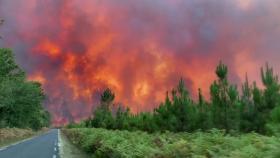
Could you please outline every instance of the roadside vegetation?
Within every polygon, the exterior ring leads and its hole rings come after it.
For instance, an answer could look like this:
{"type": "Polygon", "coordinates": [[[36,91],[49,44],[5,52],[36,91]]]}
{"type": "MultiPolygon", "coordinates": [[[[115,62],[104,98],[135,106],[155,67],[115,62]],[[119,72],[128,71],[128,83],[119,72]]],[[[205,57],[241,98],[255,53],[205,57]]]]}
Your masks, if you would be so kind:
{"type": "Polygon", "coordinates": [[[268,64],[261,69],[261,78],[264,85],[262,89],[257,86],[256,82],[250,83],[247,76],[241,87],[241,91],[239,91],[237,85],[231,84],[228,79],[228,70],[227,66],[220,62],[215,71],[217,78],[210,87],[210,100],[206,100],[202,94],[202,89],[198,90],[198,97],[197,101],[191,98],[182,78],[176,87],[166,94],[166,99],[153,112],[144,112],[136,114],[131,113],[129,109],[122,106],[118,108],[117,112],[113,112],[115,94],[110,89],[106,89],[101,96],[100,101],[100,106],[95,110],[90,118],[79,123],[70,123],[64,131],[70,140],[84,150],[96,157],[158,157],[162,158],[169,157],[260,157],[280,157],[278,150],[279,149],[280,115],[280,85],[278,81],[278,77],[273,70],[268,64]]]}
{"type": "Polygon", "coordinates": [[[33,130],[29,129],[10,128],[1,128],[0,131],[0,147],[2,147],[13,143],[26,138],[33,136],[36,133],[33,130]]]}
{"type": "Polygon", "coordinates": [[[41,134],[49,130],[47,129],[49,128],[43,128],[39,131],[35,131],[31,129],[12,128],[11,128],[0,128],[0,148],[6,146],[10,145],[19,141],[22,140],[41,134]]]}
{"type": "Polygon", "coordinates": [[[265,136],[255,133],[246,134],[233,136],[225,133],[225,131],[215,130],[211,130],[207,132],[203,132],[199,131],[192,133],[181,132],[177,133],[168,132],[162,133],[154,133],[150,134],[142,131],[136,131],[132,132],[124,130],[123,131],[117,130],[112,130],[89,128],[81,128],[77,129],[68,129],[63,131],[73,143],[89,153],[94,157],[99,158],[140,158],[144,157],[159,158],[192,158],[190,157],[199,158],[219,158],[223,157],[244,158],[276,158],[280,157],[280,139],[276,137],[271,137],[265,136]]]}
{"type": "Polygon", "coordinates": [[[15,62],[13,53],[10,49],[0,48],[0,128],[21,128],[23,129],[30,128],[34,130],[38,130],[44,127],[48,127],[50,123],[50,114],[43,108],[42,103],[44,99],[44,93],[40,83],[31,81],[28,81],[24,72],[15,62]]]}
{"type": "Polygon", "coordinates": [[[59,135],[60,148],[59,149],[60,157],[63,158],[89,158],[90,156],[84,151],[80,148],[78,148],[72,143],[70,139],[69,140],[67,136],[66,138],[66,135],[60,132],[59,135]]]}

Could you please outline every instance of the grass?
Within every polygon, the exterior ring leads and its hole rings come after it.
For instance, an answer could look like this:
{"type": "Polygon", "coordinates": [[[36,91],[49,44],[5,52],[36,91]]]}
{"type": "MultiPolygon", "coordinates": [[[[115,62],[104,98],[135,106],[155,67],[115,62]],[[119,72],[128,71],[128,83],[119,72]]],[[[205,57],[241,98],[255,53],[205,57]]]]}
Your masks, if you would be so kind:
{"type": "Polygon", "coordinates": [[[65,158],[88,158],[89,156],[85,153],[82,151],[78,149],[80,148],[75,147],[64,134],[60,133],[59,138],[60,136],[60,142],[61,144],[59,152],[60,150],[60,157],[65,158]]]}
{"type": "Polygon", "coordinates": [[[150,134],[139,131],[134,132],[114,130],[81,128],[75,129],[64,129],[63,131],[71,141],[73,143],[94,157],[123,158],[140,158],[144,157],[151,158],[216,158],[224,158],[228,157],[233,158],[280,158],[280,139],[274,136],[270,137],[261,135],[254,133],[231,136],[232,135],[227,135],[222,131],[216,130],[212,130],[208,132],[182,133],[173,133],[169,132],[161,134],[160,133],[150,134]]]}
{"type": "Polygon", "coordinates": [[[49,129],[43,129],[40,131],[36,132],[31,129],[27,129],[11,128],[0,128],[0,147],[2,147],[10,145],[14,143],[31,137],[46,131],[49,129]]]}

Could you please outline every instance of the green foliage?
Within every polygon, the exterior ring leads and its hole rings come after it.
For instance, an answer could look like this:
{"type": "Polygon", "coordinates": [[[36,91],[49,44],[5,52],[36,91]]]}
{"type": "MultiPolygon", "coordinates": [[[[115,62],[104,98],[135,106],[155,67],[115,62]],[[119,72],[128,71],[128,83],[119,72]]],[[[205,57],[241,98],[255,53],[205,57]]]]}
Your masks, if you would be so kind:
{"type": "Polygon", "coordinates": [[[270,115],[270,119],[268,123],[266,125],[267,133],[271,135],[275,135],[280,136],[280,107],[276,107],[275,110],[274,108],[270,115]]]}
{"type": "Polygon", "coordinates": [[[278,77],[274,74],[273,69],[266,65],[266,68],[261,68],[261,77],[265,88],[261,89],[257,87],[256,82],[250,83],[246,74],[245,82],[242,85],[242,92],[240,96],[237,86],[230,83],[228,79],[228,70],[227,66],[220,62],[216,69],[217,78],[210,87],[210,102],[206,102],[200,88],[198,91],[198,102],[192,100],[187,89],[183,79],[181,79],[176,87],[171,91],[171,95],[167,91],[165,100],[152,112],[144,112],[136,114],[131,114],[129,109],[119,107],[116,113],[112,113],[110,108],[113,103],[115,95],[110,89],[106,89],[101,96],[100,101],[100,105],[94,112],[92,117],[85,121],[84,127],[93,127],[134,131],[139,130],[146,131],[150,133],[159,131],[162,132],[168,131],[177,132],[191,132],[199,130],[206,131],[213,128],[224,130],[228,133],[243,132],[253,132],[272,134],[280,133],[279,105],[280,101],[280,87],[278,81],[278,77]]]}
{"type": "Polygon", "coordinates": [[[94,113],[94,117],[91,121],[92,128],[93,127],[100,128],[105,128],[112,129],[114,126],[113,117],[111,111],[105,108],[100,107],[96,109],[94,113]]]}
{"type": "Polygon", "coordinates": [[[155,109],[154,115],[154,119],[159,128],[160,131],[164,131],[167,130],[172,131],[176,131],[177,129],[177,118],[174,113],[175,112],[173,104],[169,98],[168,93],[167,91],[165,102],[161,104],[158,108],[155,109]]]}
{"type": "Polygon", "coordinates": [[[73,143],[79,146],[94,157],[152,157],[158,158],[187,157],[224,157],[257,158],[268,157],[275,158],[280,157],[280,152],[277,150],[280,146],[280,121],[279,88],[278,77],[274,74],[272,68],[267,67],[261,70],[264,89],[258,88],[255,82],[250,85],[247,75],[242,87],[242,95],[238,94],[237,86],[230,84],[227,78],[227,67],[221,63],[216,70],[218,79],[214,81],[210,88],[211,96],[211,102],[207,102],[204,98],[200,88],[198,92],[198,102],[193,101],[190,97],[183,80],[180,80],[178,86],[172,90],[170,97],[167,91],[165,101],[151,113],[148,112],[136,114],[131,114],[128,109],[119,108],[114,116],[107,106],[103,106],[101,98],[101,105],[94,113],[93,119],[86,120],[84,125],[88,125],[93,121],[98,122],[86,127],[100,127],[110,129],[119,129],[124,131],[114,130],[116,131],[101,129],[79,129],[84,126],[75,125],[76,129],[66,130],[64,131],[73,143]],[[242,132],[253,132],[252,131],[275,136],[269,137],[254,133],[238,135],[242,132]],[[167,131],[182,132],[184,133],[171,133],[167,131]],[[138,130],[150,132],[150,134],[138,131],[138,130]],[[193,132],[192,135],[184,131],[193,132]]]}
{"type": "Polygon", "coordinates": [[[44,94],[42,89],[40,83],[27,81],[24,73],[16,64],[11,50],[1,48],[0,51],[0,117],[0,127],[10,127],[27,128],[39,129],[45,126],[49,126],[50,114],[44,110],[41,104],[44,98],[44,94]]]}
{"type": "MultiPolygon", "coordinates": [[[[257,114],[255,102],[253,100],[253,96],[256,96],[255,94],[253,95],[253,89],[251,85],[249,83],[247,75],[244,83],[242,86],[241,106],[241,111],[240,109],[241,116],[241,120],[240,129],[245,132],[254,131],[258,131],[257,126],[258,120],[254,119],[258,116],[255,115],[257,114]]],[[[254,86],[255,91],[257,92],[259,90],[255,89],[256,87],[256,86],[254,86]]]]}
{"type": "Polygon", "coordinates": [[[194,129],[199,129],[205,131],[212,128],[213,126],[211,111],[211,105],[205,101],[204,97],[202,95],[201,89],[199,89],[199,95],[198,93],[199,99],[199,101],[197,105],[196,105],[198,109],[197,117],[196,128],[194,129]]]}
{"type": "Polygon", "coordinates": [[[166,130],[175,131],[190,131],[194,129],[195,129],[196,124],[195,126],[196,121],[195,114],[197,113],[197,109],[195,108],[192,100],[190,99],[189,94],[185,86],[185,82],[181,79],[176,89],[173,89],[172,94],[172,100],[169,99],[168,92],[167,94],[165,103],[160,105],[159,108],[155,109],[154,116],[162,131],[166,130]]]}
{"type": "Polygon", "coordinates": [[[276,129],[280,129],[279,127],[280,119],[278,122],[277,118],[279,106],[280,100],[280,92],[279,94],[280,89],[278,81],[278,76],[274,74],[273,69],[268,66],[268,63],[265,68],[261,68],[261,76],[263,84],[265,88],[262,90],[257,87],[255,81],[251,87],[246,76],[246,82],[243,84],[242,109],[241,113],[242,115],[241,120],[242,118],[242,125],[241,127],[244,132],[253,131],[270,134],[273,133],[277,133],[276,129]]]}
{"type": "Polygon", "coordinates": [[[101,94],[100,102],[101,100],[101,106],[103,106],[103,108],[109,108],[109,107],[113,101],[115,97],[114,93],[108,88],[101,94]]]}
{"type": "Polygon", "coordinates": [[[14,56],[11,50],[10,49],[0,48],[0,82],[4,81],[5,80],[23,80],[25,76],[24,73],[18,66],[15,62],[14,60],[14,56]]]}
{"type": "Polygon", "coordinates": [[[149,133],[137,131],[133,132],[126,131],[98,129],[85,129],[67,129],[63,131],[74,144],[80,147],[94,157],[101,157],[108,158],[112,157],[129,158],[139,158],[143,157],[152,158],[158,158],[205,157],[214,158],[218,157],[241,158],[264,158],[262,157],[276,158],[280,156],[279,148],[280,146],[280,138],[264,136],[254,133],[232,136],[226,135],[224,131],[216,130],[214,129],[208,132],[180,133],[172,133],[168,132],[159,134],[160,133],[147,134],[149,133]]]}
{"type": "Polygon", "coordinates": [[[224,65],[220,60],[220,62],[216,69],[216,74],[221,81],[227,81],[226,78],[227,80],[228,70],[228,69],[226,65],[224,65]]]}
{"type": "Polygon", "coordinates": [[[210,88],[212,105],[212,116],[214,127],[220,129],[225,129],[227,132],[231,130],[238,130],[239,128],[239,115],[238,117],[239,109],[239,97],[238,91],[236,86],[232,85],[230,85],[227,79],[227,66],[226,66],[220,62],[216,70],[216,75],[217,73],[218,80],[213,83],[210,88]]]}
{"type": "Polygon", "coordinates": [[[264,158],[262,157],[276,158],[280,157],[280,153],[278,149],[280,148],[280,99],[280,87],[278,81],[278,77],[274,74],[273,69],[266,65],[266,68],[261,68],[261,75],[264,87],[263,89],[258,88],[255,81],[251,85],[246,74],[245,82],[242,85],[242,92],[240,96],[236,85],[232,85],[228,80],[228,67],[220,62],[216,70],[217,80],[214,81],[210,88],[210,92],[211,98],[209,103],[204,98],[200,88],[198,92],[198,101],[196,102],[191,99],[183,80],[181,79],[176,87],[171,92],[171,96],[167,91],[165,101],[158,106],[153,112],[144,112],[136,114],[131,114],[129,109],[119,108],[114,116],[109,107],[113,102],[114,95],[112,91],[108,89],[102,94],[100,107],[95,110],[94,116],[81,124],[71,125],[73,129],[69,129],[63,130],[71,141],[89,153],[94,157],[138,158],[142,157],[161,158],[200,157],[214,158],[218,157],[241,158],[264,158]],[[114,130],[90,128],[86,129],[80,127],[100,127],[114,130]],[[274,135],[272,136],[264,136],[259,134],[274,135]],[[172,134],[168,131],[177,132],[172,134]],[[241,132],[248,133],[240,135],[241,132]]]}
{"type": "Polygon", "coordinates": [[[114,126],[114,121],[111,110],[110,109],[110,105],[111,105],[113,101],[115,96],[114,95],[112,91],[108,88],[101,94],[100,103],[102,104],[94,111],[93,116],[94,116],[93,119],[88,120],[87,126],[92,127],[101,128],[105,128],[112,129],[114,126]]]}
{"type": "Polygon", "coordinates": [[[127,108],[124,112],[120,106],[117,111],[115,120],[114,129],[124,129],[128,130],[129,128],[129,121],[128,119],[130,115],[130,112],[128,108],[127,108]]]}

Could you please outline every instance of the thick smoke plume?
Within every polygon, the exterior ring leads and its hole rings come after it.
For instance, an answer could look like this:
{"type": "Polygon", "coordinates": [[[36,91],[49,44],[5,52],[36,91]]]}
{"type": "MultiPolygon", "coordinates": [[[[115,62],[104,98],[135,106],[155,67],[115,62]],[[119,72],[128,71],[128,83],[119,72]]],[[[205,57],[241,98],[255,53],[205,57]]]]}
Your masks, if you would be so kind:
{"type": "Polygon", "coordinates": [[[250,79],[259,81],[259,67],[267,61],[279,72],[280,46],[279,42],[280,36],[280,1],[272,0],[163,0],[52,0],[0,0],[0,18],[5,19],[5,24],[0,30],[3,40],[0,41],[0,47],[13,47],[18,63],[26,70],[30,80],[37,80],[41,82],[48,97],[45,104],[47,109],[53,114],[53,124],[59,124],[88,117],[98,102],[100,92],[106,87],[112,88],[116,92],[116,101],[132,108],[133,112],[152,110],[165,96],[165,92],[175,86],[180,77],[184,78],[192,95],[196,96],[197,90],[200,86],[207,96],[210,83],[215,79],[214,69],[219,60],[223,60],[231,69],[231,80],[235,83],[241,83],[247,72],[250,79]]]}

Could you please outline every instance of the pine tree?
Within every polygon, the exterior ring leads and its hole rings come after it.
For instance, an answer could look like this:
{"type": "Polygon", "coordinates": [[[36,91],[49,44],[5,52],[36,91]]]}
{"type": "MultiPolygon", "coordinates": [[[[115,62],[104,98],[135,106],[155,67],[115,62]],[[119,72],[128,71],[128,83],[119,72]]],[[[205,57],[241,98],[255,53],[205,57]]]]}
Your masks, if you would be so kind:
{"type": "Polygon", "coordinates": [[[117,129],[124,129],[129,130],[130,126],[129,128],[130,111],[129,108],[123,109],[122,107],[118,107],[118,109],[116,115],[114,123],[115,122],[114,128],[117,129]]]}
{"type": "Polygon", "coordinates": [[[163,131],[167,130],[172,131],[176,131],[177,123],[177,119],[174,115],[175,108],[174,110],[173,105],[173,104],[169,98],[169,95],[167,91],[166,93],[166,97],[165,102],[160,104],[160,106],[154,110],[154,118],[157,125],[159,129],[159,130],[163,131]]]}
{"type": "Polygon", "coordinates": [[[271,124],[272,121],[272,123],[277,125],[277,123],[279,124],[280,122],[277,122],[278,119],[277,119],[276,115],[279,114],[280,94],[280,87],[278,79],[278,76],[274,74],[273,68],[269,67],[269,66],[267,63],[265,68],[261,68],[261,75],[263,84],[265,87],[265,88],[263,92],[263,101],[261,105],[258,110],[259,110],[261,117],[262,121],[263,120],[262,124],[260,124],[260,128],[263,129],[261,132],[266,132],[267,128],[265,124],[271,124]]]}
{"type": "Polygon", "coordinates": [[[195,130],[197,117],[196,115],[197,113],[197,108],[195,108],[193,101],[190,97],[186,87],[183,79],[180,79],[179,83],[177,87],[177,88],[172,91],[173,105],[173,113],[176,118],[177,123],[176,124],[176,131],[191,131],[195,130]]]}
{"type": "Polygon", "coordinates": [[[202,106],[203,105],[205,101],[203,96],[202,93],[201,88],[199,88],[198,92],[199,90],[198,98],[199,96],[199,105],[202,106]]]}
{"type": "Polygon", "coordinates": [[[220,62],[216,70],[216,74],[218,78],[218,80],[213,83],[210,88],[212,104],[212,114],[213,124],[214,124],[216,128],[225,129],[228,133],[230,129],[233,129],[238,130],[239,126],[238,108],[239,101],[237,87],[233,85],[229,85],[227,77],[228,73],[228,67],[221,62],[220,62]]]}
{"type": "Polygon", "coordinates": [[[105,89],[101,95],[100,100],[100,106],[95,110],[93,114],[93,118],[91,121],[91,126],[93,127],[100,128],[104,128],[113,129],[114,127],[114,119],[111,112],[110,107],[112,104],[114,100],[115,96],[113,92],[108,88],[106,89],[105,89]]]}
{"type": "Polygon", "coordinates": [[[197,124],[196,122],[197,126],[196,129],[207,130],[211,128],[212,126],[211,117],[210,119],[211,114],[210,111],[210,107],[206,101],[205,100],[202,94],[202,91],[199,87],[198,94],[198,106],[197,104],[198,111],[197,116],[198,114],[197,119],[197,124]]]}
{"type": "Polygon", "coordinates": [[[252,91],[253,91],[252,87],[249,83],[248,77],[246,73],[245,81],[242,85],[242,89],[241,106],[241,112],[240,110],[241,115],[241,119],[240,130],[244,132],[256,131],[256,118],[258,114],[256,107],[256,105],[254,105],[253,96],[252,91]]]}
{"type": "Polygon", "coordinates": [[[112,104],[112,103],[115,98],[115,94],[110,90],[112,89],[106,88],[102,94],[101,95],[100,102],[101,100],[101,106],[105,108],[108,108],[109,109],[112,104]]]}
{"type": "Polygon", "coordinates": [[[263,84],[265,87],[264,93],[265,105],[267,109],[272,109],[276,107],[279,104],[280,98],[279,92],[280,88],[278,81],[278,76],[274,74],[273,68],[270,68],[267,63],[265,69],[263,68],[261,68],[261,75],[263,84]]]}

